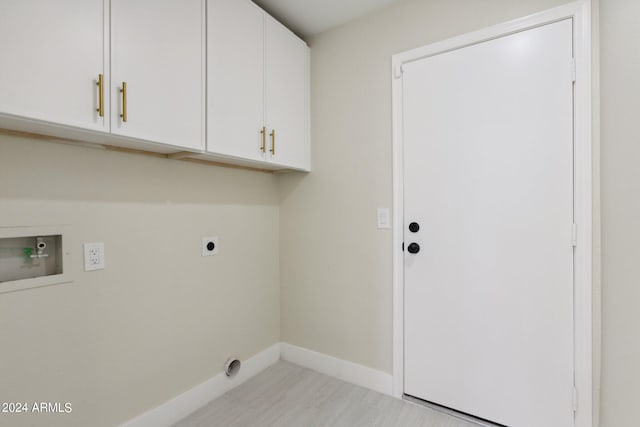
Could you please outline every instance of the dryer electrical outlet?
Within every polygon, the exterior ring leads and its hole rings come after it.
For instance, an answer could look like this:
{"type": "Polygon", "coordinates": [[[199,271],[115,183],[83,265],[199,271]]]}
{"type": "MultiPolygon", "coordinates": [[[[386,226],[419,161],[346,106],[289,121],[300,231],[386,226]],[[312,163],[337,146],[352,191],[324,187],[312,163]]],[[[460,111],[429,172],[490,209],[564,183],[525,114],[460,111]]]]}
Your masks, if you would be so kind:
{"type": "Polygon", "coordinates": [[[84,266],[85,271],[90,271],[101,270],[105,268],[104,243],[102,242],[97,242],[93,243],[84,243],[84,266]]]}
{"type": "Polygon", "coordinates": [[[218,253],[219,245],[218,241],[218,237],[202,237],[202,257],[215,255],[218,253]]]}

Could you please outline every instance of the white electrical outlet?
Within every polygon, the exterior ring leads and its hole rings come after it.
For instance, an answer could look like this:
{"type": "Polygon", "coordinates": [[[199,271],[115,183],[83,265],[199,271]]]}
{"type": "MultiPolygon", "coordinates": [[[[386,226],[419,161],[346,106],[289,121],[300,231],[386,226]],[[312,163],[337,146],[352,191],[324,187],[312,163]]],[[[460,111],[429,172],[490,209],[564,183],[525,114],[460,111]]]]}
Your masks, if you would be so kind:
{"type": "Polygon", "coordinates": [[[85,271],[91,271],[105,269],[104,242],[96,242],[94,243],[84,243],[84,257],[85,271]]]}
{"type": "Polygon", "coordinates": [[[218,241],[218,237],[202,237],[202,257],[215,255],[218,253],[219,245],[218,241]]]}

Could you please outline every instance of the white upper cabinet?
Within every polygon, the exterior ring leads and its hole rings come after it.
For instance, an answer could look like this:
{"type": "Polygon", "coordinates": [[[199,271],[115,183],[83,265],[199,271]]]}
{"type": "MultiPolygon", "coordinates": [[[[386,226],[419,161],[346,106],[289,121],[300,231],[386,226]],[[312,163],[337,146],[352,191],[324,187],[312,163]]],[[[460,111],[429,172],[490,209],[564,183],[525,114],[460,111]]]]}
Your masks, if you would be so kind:
{"type": "Polygon", "coordinates": [[[269,139],[267,150],[268,157],[274,164],[306,170],[310,169],[309,150],[309,133],[308,116],[309,112],[308,87],[308,57],[309,51],[307,45],[274,19],[267,15],[265,33],[265,72],[265,94],[266,104],[265,113],[269,139]]]}
{"type": "Polygon", "coordinates": [[[274,170],[283,169],[310,170],[309,79],[309,48],[304,42],[249,0],[0,0],[0,128],[171,155],[173,159],[187,157],[274,170]]]}
{"type": "Polygon", "coordinates": [[[308,48],[306,44],[249,0],[208,0],[208,33],[207,150],[210,154],[227,156],[261,163],[270,168],[309,169],[309,149],[308,48]]]}
{"type": "Polygon", "coordinates": [[[220,154],[235,156],[251,160],[265,160],[266,147],[263,151],[264,100],[264,12],[251,2],[243,0],[209,0],[207,9],[208,19],[207,45],[208,55],[207,88],[208,122],[207,151],[220,154]]]}
{"type": "Polygon", "coordinates": [[[204,0],[111,0],[111,100],[111,133],[118,135],[198,150],[204,148],[204,53],[205,31],[204,0]]]}
{"type": "Polygon", "coordinates": [[[98,110],[100,97],[98,83],[99,75],[103,75],[104,90],[108,89],[108,69],[106,65],[105,10],[103,0],[1,0],[0,8],[0,114],[21,117],[86,129],[107,131],[109,126],[107,96],[103,97],[105,117],[100,117],[98,110]]]}

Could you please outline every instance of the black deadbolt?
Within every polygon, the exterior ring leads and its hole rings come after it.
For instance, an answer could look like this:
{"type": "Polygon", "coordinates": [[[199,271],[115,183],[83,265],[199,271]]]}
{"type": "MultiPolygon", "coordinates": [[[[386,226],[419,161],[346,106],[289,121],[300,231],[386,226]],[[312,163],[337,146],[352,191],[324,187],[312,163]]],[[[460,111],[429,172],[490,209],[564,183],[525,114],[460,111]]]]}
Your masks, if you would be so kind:
{"type": "Polygon", "coordinates": [[[213,251],[215,248],[215,243],[210,241],[210,242],[207,243],[207,247],[206,245],[208,251],[213,251]]]}
{"type": "Polygon", "coordinates": [[[409,253],[414,254],[418,253],[420,251],[420,247],[419,244],[415,243],[411,243],[410,245],[409,243],[408,249],[407,247],[409,253]]]}
{"type": "Polygon", "coordinates": [[[414,233],[418,232],[420,228],[419,224],[415,222],[411,222],[409,226],[409,230],[414,233]]]}

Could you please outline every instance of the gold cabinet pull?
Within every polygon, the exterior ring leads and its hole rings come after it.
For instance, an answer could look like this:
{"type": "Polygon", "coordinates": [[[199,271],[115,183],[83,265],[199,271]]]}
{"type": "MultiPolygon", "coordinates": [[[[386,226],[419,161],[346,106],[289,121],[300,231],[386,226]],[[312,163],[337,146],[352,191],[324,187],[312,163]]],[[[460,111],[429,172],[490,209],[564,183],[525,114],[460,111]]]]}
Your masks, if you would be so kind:
{"type": "Polygon", "coordinates": [[[271,147],[270,152],[273,154],[271,155],[275,155],[275,141],[276,137],[275,133],[275,129],[274,128],[270,134],[271,138],[271,147]]]}
{"type": "Polygon", "coordinates": [[[262,142],[260,150],[264,153],[266,152],[266,127],[263,127],[260,133],[261,133],[262,142]]]}
{"type": "Polygon", "coordinates": [[[122,112],[119,117],[121,117],[123,122],[127,122],[127,84],[126,82],[122,82],[122,86],[120,90],[120,91],[122,95],[122,112]]]}
{"type": "Polygon", "coordinates": [[[98,111],[99,117],[104,117],[104,93],[103,78],[103,74],[99,74],[98,77],[97,83],[96,83],[98,87],[98,108],[96,109],[97,113],[98,111]]]}

